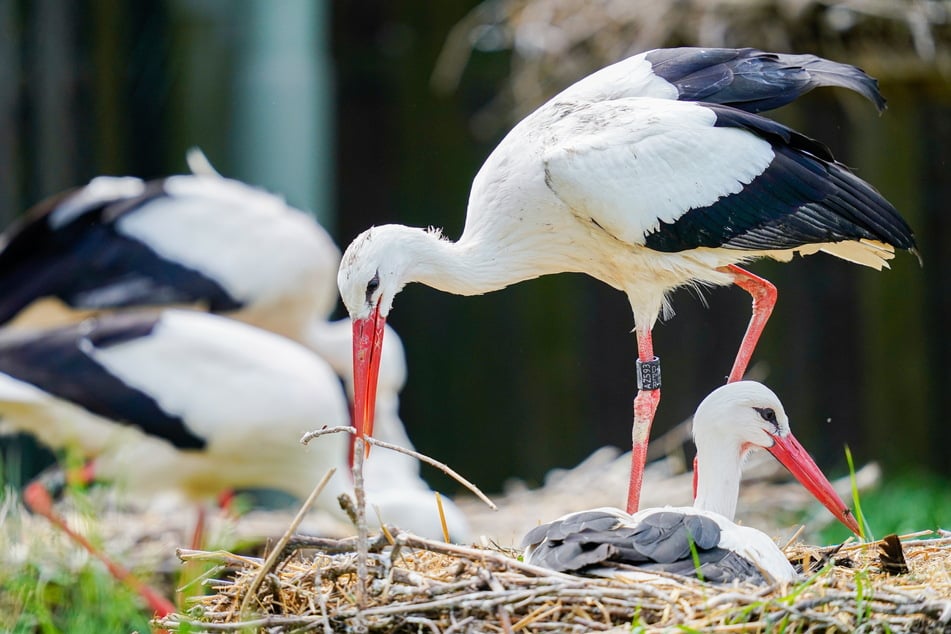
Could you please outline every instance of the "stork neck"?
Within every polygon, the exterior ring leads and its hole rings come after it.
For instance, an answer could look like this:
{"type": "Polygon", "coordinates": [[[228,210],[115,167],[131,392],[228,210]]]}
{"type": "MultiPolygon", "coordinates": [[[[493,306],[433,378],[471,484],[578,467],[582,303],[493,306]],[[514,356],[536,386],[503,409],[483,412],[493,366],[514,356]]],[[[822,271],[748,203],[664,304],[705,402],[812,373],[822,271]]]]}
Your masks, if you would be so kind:
{"type": "Polygon", "coordinates": [[[447,240],[430,231],[415,229],[405,235],[404,249],[414,255],[407,266],[407,280],[420,282],[441,291],[459,295],[477,295],[501,289],[515,283],[536,277],[548,271],[539,270],[538,266],[519,257],[519,250],[510,248],[503,244],[496,244],[491,248],[486,248],[482,241],[467,239],[465,235],[457,242],[447,240]]]}
{"type": "Polygon", "coordinates": [[[698,443],[697,464],[697,492],[694,508],[718,513],[731,520],[734,518],[737,503],[742,470],[741,452],[738,448],[724,447],[722,442],[720,447],[708,448],[698,443]]]}

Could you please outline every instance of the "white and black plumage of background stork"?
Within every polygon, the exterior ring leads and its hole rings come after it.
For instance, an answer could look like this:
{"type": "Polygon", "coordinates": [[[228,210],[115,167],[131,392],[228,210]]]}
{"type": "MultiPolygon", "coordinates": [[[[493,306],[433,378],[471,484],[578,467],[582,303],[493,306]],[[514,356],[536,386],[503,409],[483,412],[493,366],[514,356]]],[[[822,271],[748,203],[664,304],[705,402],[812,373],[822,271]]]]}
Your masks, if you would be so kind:
{"type": "MultiPolygon", "coordinates": [[[[122,492],[142,499],[161,493],[177,493],[195,502],[207,501],[227,491],[244,488],[276,489],[304,499],[330,467],[338,470],[315,506],[346,522],[336,497],[352,489],[348,464],[349,441],[340,433],[322,437],[304,449],[299,438],[309,430],[350,424],[347,399],[332,368],[310,350],[283,337],[225,318],[193,311],[171,310],[104,315],[75,325],[34,331],[10,330],[0,334],[0,416],[5,429],[29,432],[52,449],[75,447],[91,460],[95,478],[115,483],[122,492]]],[[[419,477],[418,466],[410,457],[379,450],[367,462],[365,478],[371,522],[382,520],[435,538],[443,535],[433,493],[419,477]]],[[[450,528],[458,539],[467,537],[466,521],[449,500],[445,507],[450,528]]],[[[408,442],[401,425],[386,425],[389,442],[408,442]]],[[[388,377],[402,369],[398,354],[387,366],[388,377]]]]}
{"type": "Polygon", "coordinates": [[[327,320],[337,303],[337,293],[333,281],[341,253],[325,230],[308,215],[286,204],[281,197],[201,168],[203,156],[192,150],[188,160],[199,173],[148,181],[130,177],[98,177],[82,188],[43,201],[5,231],[0,259],[0,323],[6,323],[18,315],[29,322],[32,314],[20,314],[38,300],[55,299],[73,309],[96,310],[146,306],[197,305],[302,341],[311,327],[327,320]]]}
{"type": "Polygon", "coordinates": [[[396,295],[408,282],[419,282],[449,293],[474,296],[554,272],[584,272],[628,294],[638,342],[639,392],[634,405],[633,453],[627,510],[637,509],[649,431],[660,396],[659,368],[654,356],[650,331],[668,306],[668,293],[679,287],[737,284],[753,295],[753,315],[728,380],[741,379],[776,298],[773,286],[735,264],[765,256],[783,261],[820,251],[876,269],[884,268],[896,249],[915,250],[913,232],[891,204],[873,188],[836,161],[823,144],[753,112],[783,105],[816,86],[840,86],[856,90],[881,108],[884,103],[874,80],[857,68],[806,55],[780,55],[751,50],[685,48],[647,52],[609,66],[565,89],[516,125],[488,157],[472,182],[464,231],[456,243],[444,239],[439,232],[397,225],[376,226],[359,235],[345,251],[338,280],[342,297],[355,323],[355,356],[367,364],[357,369],[356,416],[359,430],[372,430],[372,399],[374,375],[372,354],[396,295]]]}
{"type": "MultiPolygon", "coordinates": [[[[347,424],[337,407],[353,374],[349,321],[327,322],[336,298],[335,276],[340,251],[319,224],[274,195],[199,168],[200,173],[147,182],[134,178],[100,177],[84,187],[41,204],[6,233],[0,259],[0,316],[20,327],[3,340],[4,377],[38,388],[27,406],[17,400],[22,391],[0,405],[7,408],[7,427],[31,432],[56,449],[71,441],[96,460],[96,474],[143,494],[152,489],[173,489],[193,495],[237,487],[276,488],[301,497],[330,465],[344,470],[334,478],[346,483],[346,449],[321,438],[328,451],[306,452],[297,444],[301,434],[316,427],[347,424]],[[179,312],[100,317],[75,328],[36,329],[76,315],[50,309],[50,298],[76,309],[97,311],[181,304],[197,305],[301,341],[317,354],[263,331],[210,316],[184,316],[179,312]],[[122,442],[161,449],[150,453],[155,465],[135,460],[136,450],[119,451],[122,442]],[[129,354],[135,349],[136,363],[130,366],[105,367],[100,359],[129,354]],[[301,372],[289,383],[277,366],[286,354],[301,372]],[[273,435],[274,451],[255,453],[255,436],[273,435]],[[295,385],[312,387],[311,401],[291,397],[295,385]],[[92,415],[99,434],[79,433],[92,415]],[[202,386],[220,376],[224,378],[208,390],[202,386]],[[315,415],[313,427],[301,422],[315,415]],[[249,413],[229,422],[230,414],[249,413]],[[186,341],[202,345],[189,351],[186,341]],[[63,417],[57,428],[50,419],[63,417]],[[297,457],[281,458],[285,450],[297,457]]],[[[432,492],[420,476],[418,460],[405,455],[377,450],[366,462],[366,481],[383,520],[434,537],[442,534],[432,492]]],[[[386,377],[378,394],[383,417],[380,439],[413,448],[399,417],[399,393],[406,379],[405,357],[398,337],[383,356],[386,377]]],[[[453,537],[467,538],[466,521],[450,500],[444,503],[453,537]]],[[[203,157],[191,154],[192,167],[203,157]]]]}
{"type": "Polygon", "coordinates": [[[668,507],[644,509],[632,515],[618,509],[606,508],[576,512],[531,529],[522,540],[527,562],[558,571],[606,576],[637,576],[643,572],[658,571],[700,577],[711,582],[753,581],[759,582],[794,581],[797,573],[771,538],[755,528],[737,525],[732,521],[737,504],[742,463],[753,449],[766,449],[784,464],[802,484],[844,524],[858,534],[857,522],[820,470],[790,432],[788,418],[778,397],[763,384],[742,380],[720,387],[703,400],[692,420],[698,459],[698,493],[693,508],[668,507]]]}

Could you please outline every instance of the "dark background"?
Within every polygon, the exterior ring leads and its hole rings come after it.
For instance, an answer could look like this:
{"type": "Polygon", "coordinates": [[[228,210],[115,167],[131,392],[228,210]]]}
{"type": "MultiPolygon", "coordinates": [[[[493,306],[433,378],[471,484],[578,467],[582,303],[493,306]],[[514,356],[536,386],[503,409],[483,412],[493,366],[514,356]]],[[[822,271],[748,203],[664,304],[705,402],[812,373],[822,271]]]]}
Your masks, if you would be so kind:
{"type": "MultiPolygon", "coordinates": [[[[482,161],[527,103],[504,99],[509,79],[523,61],[505,47],[473,53],[452,90],[433,90],[431,75],[451,31],[477,3],[471,1],[409,2],[231,2],[220,0],[121,3],[0,0],[0,219],[6,223],[43,198],[102,174],[128,174],[149,178],[184,172],[185,149],[198,144],[222,173],[284,193],[292,203],[314,211],[343,247],[365,227],[389,222],[441,226],[451,238],[462,233],[469,184],[482,161]]],[[[821,254],[787,264],[760,262],[749,267],[779,286],[779,302],[754,359],[754,371],[783,397],[798,437],[832,473],[844,472],[844,443],[850,446],[857,462],[881,461],[888,476],[920,469],[951,477],[948,454],[951,396],[946,329],[951,313],[947,214],[951,92],[939,59],[903,74],[871,37],[826,51],[822,40],[790,38],[789,51],[818,53],[878,71],[890,107],[881,118],[857,97],[827,90],[811,94],[775,116],[824,142],[896,205],[916,231],[924,265],[908,254],[898,254],[890,271],[878,273],[821,254]]],[[[447,462],[488,491],[514,476],[537,484],[550,467],[574,465],[599,445],[629,446],[635,349],[629,305],[624,295],[581,275],[559,275],[532,281],[484,297],[462,298],[412,284],[398,298],[389,322],[403,337],[411,373],[400,411],[418,448],[447,462]]],[[[724,381],[749,316],[749,296],[737,288],[706,291],[702,301],[687,291],[674,295],[675,318],[655,329],[655,349],[663,360],[664,394],[655,425],[655,436],[689,416],[705,394],[724,381]]],[[[7,477],[24,478],[43,461],[26,448],[21,472],[7,477]]],[[[697,44],[681,33],[660,44],[697,44]]],[[[747,40],[728,45],[762,46],[771,43],[747,40]]],[[[541,91],[549,93],[560,85],[557,78],[541,91]]]]}

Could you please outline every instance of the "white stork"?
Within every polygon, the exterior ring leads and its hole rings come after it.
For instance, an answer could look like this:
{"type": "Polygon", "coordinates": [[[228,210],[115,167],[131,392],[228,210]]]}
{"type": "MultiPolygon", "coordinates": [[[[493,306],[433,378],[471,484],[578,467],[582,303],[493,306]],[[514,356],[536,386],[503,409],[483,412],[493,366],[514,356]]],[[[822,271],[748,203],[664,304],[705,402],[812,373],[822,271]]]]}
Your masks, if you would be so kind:
{"type": "MultiPolygon", "coordinates": [[[[308,215],[287,205],[281,197],[216,174],[195,150],[187,156],[194,173],[147,182],[131,177],[97,177],[85,186],[43,202],[6,230],[0,250],[0,321],[30,327],[60,320],[60,312],[49,313],[49,297],[81,311],[167,306],[171,304],[196,305],[295,339],[315,351],[352,390],[352,349],[350,321],[326,322],[337,300],[335,277],[341,253],[328,234],[308,215]]],[[[367,482],[376,482],[378,498],[385,488],[389,506],[402,505],[407,515],[419,507],[424,486],[416,458],[381,450],[366,462],[367,482]]],[[[389,332],[378,400],[381,411],[380,439],[413,449],[399,415],[399,394],[406,380],[405,356],[397,335],[389,332]]],[[[162,371],[179,372],[148,357],[143,363],[154,366],[149,389],[160,386],[162,371]]],[[[438,524],[428,524],[429,515],[417,512],[417,532],[440,535],[438,524]]],[[[458,537],[466,536],[460,513],[448,502],[458,537]]],[[[307,487],[308,478],[290,477],[297,484],[307,487]]],[[[323,389],[339,391],[339,384],[330,381],[323,389]]],[[[250,465],[246,479],[258,481],[250,465]]]]}
{"type": "MultiPolygon", "coordinates": [[[[340,520],[346,519],[337,502],[338,495],[352,490],[348,460],[351,443],[341,433],[321,437],[304,449],[299,440],[309,430],[350,424],[347,399],[338,377],[323,359],[294,341],[230,319],[195,311],[172,310],[108,314],[74,325],[39,330],[9,329],[0,332],[0,430],[28,432],[52,449],[75,447],[90,459],[81,477],[112,481],[125,494],[143,497],[171,491],[200,503],[238,488],[265,488],[283,491],[305,499],[330,467],[338,470],[314,505],[340,520]]],[[[433,539],[444,535],[434,494],[420,476],[416,459],[380,449],[367,459],[364,472],[369,521],[393,524],[433,539]]],[[[55,512],[41,480],[25,488],[23,496],[30,508],[48,518],[105,563],[115,576],[141,594],[156,613],[163,615],[175,610],[169,601],[111,560],[71,528],[55,512]]],[[[384,435],[392,442],[411,447],[396,412],[396,395],[405,378],[402,351],[398,343],[384,355],[381,407],[387,415],[384,435]]],[[[468,524],[463,514],[450,500],[441,503],[453,540],[468,540],[468,524]]],[[[199,505],[196,541],[203,525],[204,507],[199,505]]],[[[334,346],[349,348],[349,325],[341,324],[347,343],[334,346]]]]}
{"type": "Polygon", "coordinates": [[[358,236],[345,251],[338,276],[339,291],[353,321],[357,418],[359,433],[372,433],[375,369],[384,324],[397,293],[410,281],[455,294],[475,296],[547,274],[584,272],[627,294],[633,312],[638,348],[638,394],[634,401],[633,450],[627,510],[637,510],[650,427],[660,398],[660,371],[651,340],[652,327],[668,306],[668,295],[678,287],[738,284],[753,295],[753,316],[730,374],[730,382],[741,379],[775,300],[775,287],[735,265],[763,256],[782,261],[819,251],[880,270],[898,249],[916,249],[912,231],[888,201],[836,161],[825,146],[782,125],[751,112],[784,104],[817,85],[845,86],[883,106],[875,81],[857,68],[806,55],[775,55],[749,49],[688,49],[656,50],[611,65],[564,90],[517,124],[488,157],[472,183],[463,235],[453,243],[436,231],[396,225],[375,226],[358,236]]]}
{"type": "MultiPolygon", "coordinates": [[[[5,230],[0,255],[0,323],[8,322],[40,299],[54,298],[74,309],[97,310],[145,306],[198,305],[300,341],[314,324],[327,320],[338,300],[334,280],[340,257],[339,249],[323,228],[305,213],[287,205],[281,197],[216,174],[177,175],[149,182],[131,177],[97,177],[83,187],[40,203],[5,230]]],[[[33,311],[19,317],[28,321],[33,311]]]]}
{"type": "MultiPolygon", "coordinates": [[[[140,496],[171,490],[200,501],[234,488],[270,488],[305,498],[331,466],[339,470],[316,505],[343,519],[335,497],[351,488],[347,457],[349,440],[341,433],[322,437],[305,450],[298,441],[309,430],[350,424],[347,400],[338,378],[323,360],[295,342],[236,321],[199,312],[171,309],[159,312],[104,315],[77,325],[36,331],[14,329],[0,333],[0,415],[6,430],[26,431],[53,449],[73,446],[92,459],[94,477],[115,481],[121,489],[140,496]]],[[[378,508],[381,520],[433,538],[443,535],[433,495],[419,476],[416,464],[394,468],[388,451],[378,451],[369,459],[365,477],[369,506],[378,508]]],[[[466,537],[467,525],[458,509],[447,501],[448,523],[456,538],[466,537]]],[[[398,358],[387,366],[401,368],[398,358]]]]}
{"type": "Polygon", "coordinates": [[[770,537],[759,530],[734,523],[743,460],[752,449],[762,448],[772,453],[838,519],[856,534],[860,531],[855,519],[811,458],[790,432],[787,415],[775,394],[760,383],[741,380],[718,388],[700,404],[693,419],[693,433],[697,449],[699,490],[693,507],[646,508],[632,515],[617,509],[605,508],[573,513],[528,531],[523,541],[526,562],[563,572],[596,574],[600,576],[631,575],[658,570],[720,582],[739,580],[779,582],[796,580],[796,572],[770,537]]]}

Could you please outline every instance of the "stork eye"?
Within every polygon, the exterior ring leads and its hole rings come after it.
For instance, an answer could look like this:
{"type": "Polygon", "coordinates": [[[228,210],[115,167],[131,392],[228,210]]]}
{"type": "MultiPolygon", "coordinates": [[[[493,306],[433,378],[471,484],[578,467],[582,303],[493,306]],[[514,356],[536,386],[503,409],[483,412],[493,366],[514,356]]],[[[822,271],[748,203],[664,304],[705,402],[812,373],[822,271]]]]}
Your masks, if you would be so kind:
{"type": "Polygon", "coordinates": [[[778,424],[776,415],[775,411],[771,408],[754,408],[760,415],[764,420],[775,426],[778,424]]]}
{"type": "Polygon", "coordinates": [[[377,271],[374,276],[368,281],[366,288],[366,300],[368,304],[372,303],[372,297],[373,295],[379,287],[380,282],[379,278],[379,274],[377,271]]]}

